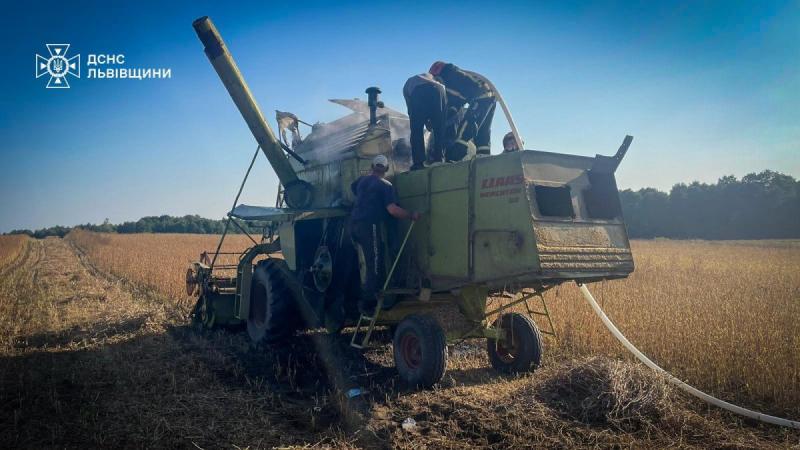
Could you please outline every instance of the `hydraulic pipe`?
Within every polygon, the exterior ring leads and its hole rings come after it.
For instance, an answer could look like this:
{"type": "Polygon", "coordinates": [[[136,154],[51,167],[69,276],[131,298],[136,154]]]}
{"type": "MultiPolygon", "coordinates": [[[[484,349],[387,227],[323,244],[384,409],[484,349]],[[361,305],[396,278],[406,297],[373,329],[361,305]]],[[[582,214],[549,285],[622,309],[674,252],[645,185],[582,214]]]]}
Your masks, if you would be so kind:
{"type": "Polygon", "coordinates": [[[290,207],[301,208],[308,206],[311,201],[311,192],[310,185],[300,180],[283,152],[282,148],[265,119],[249,88],[214,24],[209,18],[204,16],[194,21],[193,26],[200,40],[204,46],[205,53],[237,107],[259,145],[287,192],[287,201],[290,207]]]}

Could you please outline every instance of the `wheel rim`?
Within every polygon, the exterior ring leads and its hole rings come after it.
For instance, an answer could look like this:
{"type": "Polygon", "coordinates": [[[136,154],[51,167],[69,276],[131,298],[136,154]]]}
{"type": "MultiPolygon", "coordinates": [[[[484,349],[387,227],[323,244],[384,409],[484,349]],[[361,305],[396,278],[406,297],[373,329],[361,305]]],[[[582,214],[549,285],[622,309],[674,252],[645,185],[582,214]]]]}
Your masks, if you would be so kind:
{"type": "Polygon", "coordinates": [[[200,313],[201,321],[206,328],[212,328],[214,324],[214,314],[209,303],[209,301],[206,297],[203,302],[200,313]]]}
{"type": "Polygon", "coordinates": [[[504,341],[498,340],[496,343],[496,352],[501,361],[508,364],[513,362],[517,355],[518,351],[518,347],[510,328],[510,327],[503,329],[505,337],[504,341]]]}
{"type": "Polygon", "coordinates": [[[401,338],[400,345],[400,352],[404,362],[409,369],[418,369],[422,364],[422,352],[421,343],[417,336],[411,333],[407,333],[401,338]]]}
{"type": "Polygon", "coordinates": [[[185,278],[186,284],[186,292],[188,296],[194,296],[197,291],[198,285],[198,281],[197,276],[192,268],[188,268],[186,274],[185,278]]]}

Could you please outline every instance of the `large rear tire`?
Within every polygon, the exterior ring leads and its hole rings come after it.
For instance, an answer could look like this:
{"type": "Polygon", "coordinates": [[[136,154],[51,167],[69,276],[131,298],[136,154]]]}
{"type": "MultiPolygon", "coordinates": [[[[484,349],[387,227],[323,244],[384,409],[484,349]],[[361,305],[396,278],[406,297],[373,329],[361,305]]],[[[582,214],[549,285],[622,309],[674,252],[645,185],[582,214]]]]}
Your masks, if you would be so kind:
{"type": "Polygon", "coordinates": [[[297,318],[294,301],[278,266],[281,262],[268,259],[258,264],[253,274],[250,297],[250,311],[247,323],[247,329],[250,339],[255,343],[273,343],[289,337],[296,329],[297,318]]]}
{"type": "Polygon", "coordinates": [[[401,378],[412,386],[423,388],[431,387],[442,379],[446,370],[447,358],[446,338],[444,332],[434,317],[418,315],[410,315],[400,322],[394,334],[393,344],[395,364],[401,378]]]}
{"type": "Polygon", "coordinates": [[[487,350],[492,367],[499,372],[511,374],[515,373],[532,372],[540,365],[542,353],[542,340],[540,332],[534,322],[527,316],[517,313],[504,314],[493,325],[503,333],[505,338],[501,340],[487,339],[487,350]]]}

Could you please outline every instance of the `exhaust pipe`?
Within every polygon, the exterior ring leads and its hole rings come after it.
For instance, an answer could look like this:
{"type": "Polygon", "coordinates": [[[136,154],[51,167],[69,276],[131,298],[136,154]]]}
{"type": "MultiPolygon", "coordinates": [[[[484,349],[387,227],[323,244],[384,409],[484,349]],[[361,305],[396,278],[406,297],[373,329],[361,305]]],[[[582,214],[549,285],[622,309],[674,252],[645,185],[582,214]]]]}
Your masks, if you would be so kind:
{"type": "Polygon", "coordinates": [[[194,21],[193,26],[200,40],[204,46],[205,53],[237,107],[259,145],[284,187],[284,197],[288,206],[295,209],[301,209],[310,206],[313,199],[313,187],[308,183],[299,179],[284,153],[280,144],[266,121],[247,84],[243,78],[233,58],[213,23],[208,17],[204,16],[194,21]]]}

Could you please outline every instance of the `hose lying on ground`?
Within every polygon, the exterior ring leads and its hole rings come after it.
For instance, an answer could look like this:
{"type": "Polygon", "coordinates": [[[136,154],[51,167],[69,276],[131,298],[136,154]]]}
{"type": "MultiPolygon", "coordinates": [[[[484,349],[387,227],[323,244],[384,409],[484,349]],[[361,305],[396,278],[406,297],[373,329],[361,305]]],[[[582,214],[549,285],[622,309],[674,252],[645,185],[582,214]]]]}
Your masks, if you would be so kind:
{"type": "Polygon", "coordinates": [[[723,401],[703,392],[680,380],[664,370],[643,354],[622,334],[601,309],[588,289],[584,284],[577,283],[584,297],[604,324],[612,334],[618,340],[645,365],[657,372],[664,374],[669,382],[677,386],[690,394],[695,396],[708,403],[737,414],[764,422],[776,425],[798,429],[800,429],[800,422],[768,415],[754,411],[723,401]]]}

